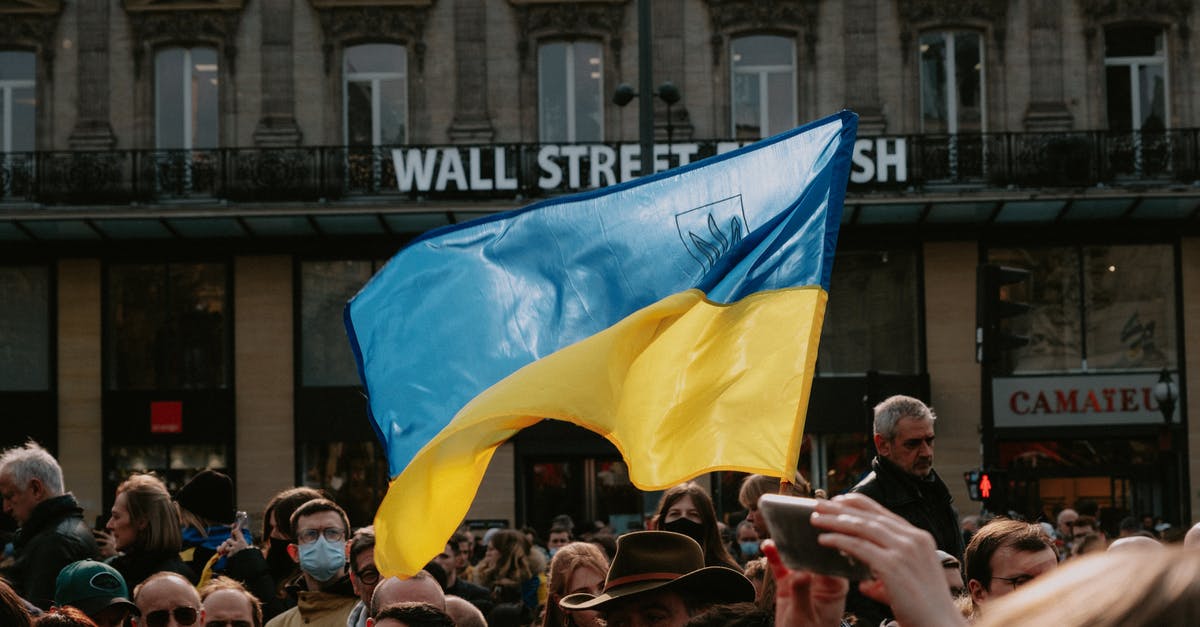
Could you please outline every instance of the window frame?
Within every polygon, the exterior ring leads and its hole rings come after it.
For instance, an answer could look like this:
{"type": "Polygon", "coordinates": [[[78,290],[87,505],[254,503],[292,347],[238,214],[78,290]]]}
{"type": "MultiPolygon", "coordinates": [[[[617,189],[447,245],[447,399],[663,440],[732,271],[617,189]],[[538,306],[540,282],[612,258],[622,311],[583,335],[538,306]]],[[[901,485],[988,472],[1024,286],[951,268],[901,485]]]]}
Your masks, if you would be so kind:
{"type": "MultiPolygon", "coordinates": [[[[1129,68],[1131,108],[1131,127],[1129,132],[1140,133],[1142,122],[1140,113],[1141,105],[1140,77],[1139,65],[1161,65],[1164,79],[1163,84],[1164,115],[1163,126],[1164,131],[1171,129],[1171,86],[1169,37],[1166,28],[1154,24],[1162,41],[1162,56],[1123,56],[1111,57],[1104,53],[1103,66],[1106,73],[1108,68],[1125,66],[1129,68]]],[[[1133,26],[1135,24],[1116,24],[1107,26],[1104,32],[1106,41],[1114,31],[1133,26]]],[[[1104,85],[1105,97],[1107,98],[1109,87],[1106,80],[1104,85]]],[[[1105,124],[1111,128],[1111,119],[1105,119],[1105,124]]]]}
{"type": "Polygon", "coordinates": [[[351,82],[362,82],[370,84],[372,101],[372,134],[371,147],[381,147],[382,130],[380,122],[381,102],[380,84],[387,80],[399,80],[402,84],[402,89],[405,96],[403,107],[404,143],[410,143],[410,114],[408,49],[404,44],[388,41],[377,41],[373,42],[359,42],[343,46],[341,50],[342,134],[344,145],[350,148],[349,123],[349,86],[351,82]],[[387,45],[399,50],[401,56],[403,69],[398,72],[350,72],[346,66],[348,56],[353,49],[372,45],[387,45]]]}
{"type": "Polygon", "coordinates": [[[537,129],[538,141],[542,143],[581,143],[578,134],[579,105],[576,95],[578,85],[575,60],[578,44],[588,44],[596,46],[598,66],[594,71],[599,74],[599,87],[596,100],[596,115],[598,123],[598,138],[581,141],[588,143],[604,141],[605,135],[605,80],[604,45],[601,40],[589,38],[576,39],[545,39],[538,42],[537,49],[536,91],[537,107],[537,129]],[[544,67],[543,56],[546,48],[553,45],[565,45],[565,64],[567,79],[562,86],[566,94],[555,94],[565,98],[566,128],[566,138],[550,140],[545,137],[546,108],[543,104],[543,96],[549,93],[543,71],[544,67]]]}
{"type": "Polygon", "coordinates": [[[3,127],[3,141],[0,146],[0,153],[6,154],[25,151],[13,151],[12,146],[13,136],[12,132],[13,112],[12,102],[13,96],[13,90],[20,88],[30,88],[33,92],[35,100],[33,115],[34,133],[34,145],[30,147],[30,151],[35,150],[37,142],[36,130],[38,125],[39,109],[37,105],[38,63],[37,53],[31,50],[16,48],[0,50],[0,52],[26,54],[32,58],[33,64],[33,76],[28,79],[0,79],[0,123],[3,127]]]}
{"type": "Polygon", "coordinates": [[[950,135],[959,135],[958,88],[955,52],[955,35],[969,34],[978,38],[978,47],[980,54],[979,64],[980,134],[988,134],[988,93],[987,89],[988,75],[987,39],[984,32],[968,28],[958,29],[928,29],[921,32],[918,37],[917,56],[918,90],[918,118],[921,134],[938,134],[926,128],[924,99],[926,74],[921,59],[921,40],[930,35],[941,34],[947,54],[943,60],[946,69],[944,90],[946,95],[946,103],[947,127],[944,133],[950,135]]]}
{"type": "Polygon", "coordinates": [[[202,150],[217,148],[221,145],[221,100],[222,96],[220,48],[212,44],[199,44],[197,45],[166,45],[156,48],[151,63],[154,74],[152,82],[153,114],[153,140],[155,150],[196,150],[195,141],[199,126],[197,112],[193,108],[194,93],[191,88],[196,79],[195,65],[192,61],[193,51],[200,49],[211,50],[215,66],[213,72],[217,81],[215,96],[213,100],[215,127],[212,131],[216,141],[214,146],[202,148],[202,150]],[[183,51],[182,76],[181,82],[183,89],[181,96],[182,107],[181,120],[183,124],[183,146],[176,148],[165,148],[163,144],[164,138],[160,130],[161,121],[160,116],[165,95],[158,79],[158,66],[161,55],[173,50],[183,51]]]}
{"type": "Polygon", "coordinates": [[[759,110],[758,114],[760,138],[769,137],[781,131],[771,131],[769,124],[770,118],[769,101],[769,82],[767,78],[774,74],[782,74],[781,70],[790,70],[791,86],[790,95],[792,114],[791,129],[799,124],[799,83],[796,40],[795,36],[766,33],[746,33],[729,38],[729,91],[730,105],[729,112],[730,134],[731,138],[739,137],[737,127],[736,77],[740,74],[753,74],[759,79],[759,110]],[[748,67],[756,68],[754,72],[739,71],[735,58],[734,47],[738,41],[753,37],[768,37],[788,42],[790,48],[789,52],[790,66],[765,65],[748,67]]]}

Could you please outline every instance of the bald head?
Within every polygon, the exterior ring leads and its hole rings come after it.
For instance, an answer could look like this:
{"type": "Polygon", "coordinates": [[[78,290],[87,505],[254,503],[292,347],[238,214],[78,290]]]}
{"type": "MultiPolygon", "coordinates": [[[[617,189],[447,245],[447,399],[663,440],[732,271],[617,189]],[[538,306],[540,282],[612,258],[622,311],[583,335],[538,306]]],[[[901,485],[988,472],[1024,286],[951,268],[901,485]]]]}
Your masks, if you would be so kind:
{"type": "Polygon", "coordinates": [[[1144,536],[1128,536],[1114,541],[1108,546],[1107,551],[1109,552],[1129,550],[1135,551],[1144,550],[1157,550],[1163,547],[1157,540],[1144,536]]]}
{"type": "Polygon", "coordinates": [[[1193,525],[1186,534],[1184,540],[1184,546],[1190,548],[1200,546],[1200,523],[1193,525]]]}
{"type": "Polygon", "coordinates": [[[480,609],[468,601],[460,597],[452,595],[445,596],[446,608],[446,613],[454,620],[457,627],[487,627],[486,619],[480,609]]]}
{"type": "Polygon", "coordinates": [[[187,579],[175,573],[161,572],[150,577],[135,588],[133,600],[142,617],[134,619],[136,625],[141,626],[148,623],[142,622],[152,613],[165,611],[174,612],[179,608],[189,608],[197,613],[201,625],[205,618],[199,593],[187,579]]]}
{"type": "Polygon", "coordinates": [[[372,616],[376,615],[380,609],[392,604],[404,602],[423,602],[428,603],[440,610],[446,610],[446,598],[440,586],[427,571],[421,571],[416,575],[407,579],[393,577],[380,581],[376,586],[371,600],[370,609],[372,616]]]}

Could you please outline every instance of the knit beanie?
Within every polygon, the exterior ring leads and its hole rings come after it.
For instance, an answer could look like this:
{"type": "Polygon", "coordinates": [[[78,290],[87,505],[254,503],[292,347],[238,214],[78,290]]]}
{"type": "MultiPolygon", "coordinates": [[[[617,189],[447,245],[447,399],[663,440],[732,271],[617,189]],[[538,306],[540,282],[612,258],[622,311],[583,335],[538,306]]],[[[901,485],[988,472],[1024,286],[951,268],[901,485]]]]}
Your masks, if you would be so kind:
{"type": "Polygon", "coordinates": [[[210,522],[222,524],[232,524],[235,516],[235,506],[233,498],[233,482],[226,474],[210,469],[205,469],[197,474],[177,491],[175,500],[181,507],[210,522]]]}

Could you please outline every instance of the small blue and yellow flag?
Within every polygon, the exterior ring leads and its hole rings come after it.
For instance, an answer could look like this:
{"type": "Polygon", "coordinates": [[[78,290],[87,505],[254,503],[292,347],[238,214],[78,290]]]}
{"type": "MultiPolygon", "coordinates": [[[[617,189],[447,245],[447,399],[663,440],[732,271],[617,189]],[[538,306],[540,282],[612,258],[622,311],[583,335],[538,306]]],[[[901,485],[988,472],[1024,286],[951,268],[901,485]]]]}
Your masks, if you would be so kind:
{"type": "Polygon", "coordinates": [[[430,232],[401,250],[345,307],[346,324],[369,400],[371,420],[388,453],[392,482],[375,520],[377,565],[385,575],[413,575],[441,550],[467,512],[495,449],[519,430],[546,418],[571,422],[604,436],[622,452],[634,484],[644,490],[661,489],[710,470],[736,470],[790,478],[796,468],[858,118],[844,112],[738,150],[617,186],[541,202],[522,209],[430,232]]]}

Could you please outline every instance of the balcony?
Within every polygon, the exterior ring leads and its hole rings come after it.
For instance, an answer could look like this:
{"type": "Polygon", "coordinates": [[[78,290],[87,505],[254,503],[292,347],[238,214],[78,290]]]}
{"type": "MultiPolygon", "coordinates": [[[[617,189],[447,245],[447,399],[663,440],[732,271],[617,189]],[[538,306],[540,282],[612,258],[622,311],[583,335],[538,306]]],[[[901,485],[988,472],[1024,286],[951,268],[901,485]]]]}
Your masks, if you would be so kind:
{"type": "MultiPolygon", "coordinates": [[[[230,148],[182,151],[132,150],[102,151],[55,151],[0,154],[0,206],[88,207],[119,206],[225,205],[231,203],[298,203],[397,204],[433,200],[521,201],[616,183],[634,177],[638,168],[637,144],[579,145],[499,144],[486,146],[399,146],[372,148],[316,146],[288,148],[230,148]]],[[[1199,128],[1152,133],[1109,132],[1027,133],[943,136],[920,135],[859,138],[850,190],[852,197],[900,190],[906,194],[950,190],[1077,190],[1101,186],[1140,188],[1191,185],[1200,178],[1199,128]]],[[[737,142],[708,140],[655,145],[656,169],[663,170],[737,148],[737,142]]]]}

